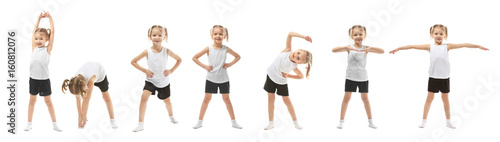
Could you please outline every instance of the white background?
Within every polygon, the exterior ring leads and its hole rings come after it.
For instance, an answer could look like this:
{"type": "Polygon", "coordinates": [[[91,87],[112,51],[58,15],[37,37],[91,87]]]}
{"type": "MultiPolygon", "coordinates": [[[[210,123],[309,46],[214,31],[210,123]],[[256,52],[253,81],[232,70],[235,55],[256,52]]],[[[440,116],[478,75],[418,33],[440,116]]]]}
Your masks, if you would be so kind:
{"type": "MultiPolygon", "coordinates": [[[[500,141],[497,136],[500,123],[498,96],[500,85],[497,43],[500,23],[495,16],[499,12],[497,3],[484,0],[469,1],[433,0],[417,1],[413,0],[313,1],[258,0],[254,1],[231,0],[161,1],[141,1],[133,3],[125,3],[121,1],[105,1],[32,0],[28,1],[1,1],[1,47],[6,47],[6,30],[15,29],[19,32],[18,67],[18,132],[15,136],[6,132],[6,125],[2,125],[0,140],[41,141],[245,141],[407,141],[413,142],[428,141],[500,141]],[[168,27],[169,43],[162,43],[181,57],[184,61],[171,77],[172,100],[175,117],[181,122],[175,125],[169,122],[164,103],[154,96],[150,97],[146,114],[144,131],[137,133],[131,131],[137,126],[139,101],[146,76],[129,64],[132,59],[153,44],[147,38],[147,29],[156,24],[168,27]],[[211,43],[208,31],[215,23],[228,27],[230,40],[226,44],[242,56],[241,60],[229,69],[231,84],[231,97],[237,120],[244,128],[240,130],[231,128],[229,116],[220,95],[214,94],[206,114],[203,127],[195,131],[192,127],[197,121],[200,107],[204,96],[204,85],[206,72],[191,60],[192,56],[211,43]],[[387,53],[391,50],[406,45],[431,43],[429,28],[435,24],[445,24],[449,29],[448,43],[473,43],[489,48],[488,52],[475,49],[458,49],[449,52],[451,64],[451,94],[452,121],[458,126],[455,130],[445,128],[445,117],[440,96],[437,93],[428,117],[428,127],[421,129],[417,127],[421,120],[423,107],[427,94],[429,54],[424,51],[411,50],[398,52],[395,56],[387,53]],[[293,39],[292,48],[310,50],[314,56],[310,79],[297,80],[289,79],[291,98],[303,130],[296,130],[280,97],[276,98],[275,130],[263,131],[268,122],[267,107],[267,94],[263,89],[267,68],[284,47],[286,36],[289,30],[312,36],[313,44],[298,38],[293,39]],[[56,30],[54,47],[49,68],[52,85],[52,99],[55,107],[58,124],[64,131],[60,133],[52,130],[50,118],[42,97],[37,99],[33,121],[33,130],[25,133],[29,97],[28,88],[31,32],[36,18],[42,10],[49,10],[53,16],[56,30]],[[387,52],[383,54],[369,54],[368,67],[370,82],[370,97],[374,122],[379,128],[374,130],[368,127],[366,115],[359,94],[353,94],[347,113],[344,130],[337,129],[343,95],[347,54],[330,52],[333,47],[349,44],[348,29],[355,24],[367,25],[368,35],[365,44],[382,48],[387,52]],[[106,68],[119,129],[109,129],[109,116],[99,91],[94,91],[88,114],[89,120],[85,129],[78,129],[76,105],[72,94],[62,94],[60,87],[64,79],[70,78],[79,67],[87,61],[99,61],[106,68]]],[[[3,99],[0,114],[7,114],[7,89],[2,89],[3,99]]],[[[43,18],[40,27],[49,27],[49,21],[43,18]]],[[[7,62],[5,48],[1,52],[2,61],[7,62]]],[[[140,63],[145,68],[147,63],[143,59],[140,63]]],[[[306,65],[299,65],[304,74],[306,65]]],[[[173,59],[169,59],[169,67],[174,64],[173,59]]],[[[1,70],[7,71],[5,63],[1,70]]],[[[207,63],[204,55],[201,61],[207,63]]]]}

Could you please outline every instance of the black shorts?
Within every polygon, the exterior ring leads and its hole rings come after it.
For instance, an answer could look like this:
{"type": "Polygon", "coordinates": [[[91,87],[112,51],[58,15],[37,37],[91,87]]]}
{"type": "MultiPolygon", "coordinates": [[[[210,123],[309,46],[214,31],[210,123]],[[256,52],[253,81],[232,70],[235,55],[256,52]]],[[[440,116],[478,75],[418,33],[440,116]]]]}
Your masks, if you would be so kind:
{"type": "Polygon", "coordinates": [[[94,86],[100,87],[98,88],[102,91],[100,92],[104,92],[108,91],[109,87],[109,83],[107,79],[107,76],[105,76],[104,80],[98,83],[94,83],[94,86]]]}
{"type": "Polygon", "coordinates": [[[450,91],[450,85],[449,78],[445,79],[441,79],[429,78],[428,85],[428,92],[439,93],[439,92],[444,93],[449,93],[450,91]]]}
{"type": "Polygon", "coordinates": [[[41,96],[50,96],[51,94],[51,90],[50,79],[42,80],[38,80],[30,78],[29,83],[29,91],[31,95],[35,95],[39,94],[41,96]]]}
{"type": "Polygon", "coordinates": [[[350,79],[346,79],[345,86],[345,92],[356,92],[357,88],[359,88],[359,91],[357,92],[364,93],[368,93],[368,81],[361,81],[361,82],[349,80],[350,79]]]}
{"type": "Polygon", "coordinates": [[[146,82],[144,87],[143,90],[147,90],[153,93],[150,95],[155,95],[156,93],[155,94],[156,90],[158,93],[157,97],[162,100],[166,99],[170,97],[170,84],[165,87],[161,88],[156,87],[155,85],[147,81],[144,82],[146,82]]]}
{"type": "Polygon", "coordinates": [[[265,90],[269,93],[275,93],[277,89],[277,94],[281,96],[289,96],[288,88],[287,84],[283,85],[277,84],[270,79],[268,75],[264,86],[264,90],[265,90]]]}
{"type": "Polygon", "coordinates": [[[205,93],[209,93],[216,94],[218,93],[218,89],[221,94],[229,94],[230,87],[229,80],[228,82],[220,83],[215,83],[208,80],[206,80],[205,93]]]}

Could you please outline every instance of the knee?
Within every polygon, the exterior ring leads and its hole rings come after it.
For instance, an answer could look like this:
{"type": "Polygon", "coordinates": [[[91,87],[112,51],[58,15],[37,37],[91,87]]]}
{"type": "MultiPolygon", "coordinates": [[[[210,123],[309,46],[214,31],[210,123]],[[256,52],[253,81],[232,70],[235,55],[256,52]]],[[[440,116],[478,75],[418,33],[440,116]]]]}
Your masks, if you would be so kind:
{"type": "Polygon", "coordinates": [[[53,106],[52,101],[50,99],[46,99],[45,102],[47,106],[53,106]]]}
{"type": "Polygon", "coordinates": [[[428,97],[426,101],[426,103],[431,103],[432,102],[434,98],[432,97],[428,97]]]}
{"type": "Polygon", "coordinates": [[[108,97],[103,97],[104,102],[109,103],[111,102],[111,99],[108,97]]]}
{"type": "Polygon", "coordinates": [[[363,104],[364,103],[369,103],[369,101],[368,97],[362,97],[363,104]]]}
{"type": "Polygon", "coordinates": [[[343,102],[344,103],[348,103],[350,101],[351,97],[344,97],[343,102]]]}
{"type": "Polygon", "coordinates": [[[230,104],[231,102],[229,97],[224,97],[223,100],[226,104],[230,104]]]}
{"type": "Polygon", "coordinates": [[[291,101],[289,97],[283,97],[283,100],[286,105],[290,105],[291,103],[291,101]]]}
{"type": "Polygon", "coordinates": [[[36,97],[35,99],[30,99],[29,104],[31,105],[35,105],[36,101],[36,97]]]}
{"type": "Polygon", "coordinates": [[[203,101],[203,103],[204,103],[208,104],[211,100],[211,97],[205,97],[203,101]]]}

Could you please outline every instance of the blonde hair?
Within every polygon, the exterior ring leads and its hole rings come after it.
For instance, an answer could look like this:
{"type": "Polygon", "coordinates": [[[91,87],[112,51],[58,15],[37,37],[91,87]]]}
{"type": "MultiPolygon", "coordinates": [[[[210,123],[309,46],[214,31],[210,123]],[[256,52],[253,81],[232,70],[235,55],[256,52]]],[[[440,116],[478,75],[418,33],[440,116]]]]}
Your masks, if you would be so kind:
{"type": "Polygon", "coordinates": [[[227,42],[229,37],[228,34],[228,29],[224,27],[221,25],[215,25],[211,28],[210,33],[210,35],[213,36],[213,30],[216,28],[221,28],[223,31],[223,36],[224,34],[227,42]]]}
{"type": "Polygon", "coordinates": [[[447,27],[441,24],[437,24],[433,25],[430,29],[430,34],[432,35],[433,32],[435,28],[442,28],[444,30],[445,34],[445,39],[447,39],[448,32],[447,31],[447,27]]]}
{"type": "Polygon", "coordinates": [[[63,82],[62,87],[62,91],[65,95],[65,91],[69,89],[66,88],[69,88],[70,93],[74,94],[75,95],[82,95],[82,97],[85,97],[86,93],[85,88],[85,79],[83,75],[79,74],[78,75],[73,77],[70,79],[65,79],[63,82]]]}
{"type": "Polygon", "coordinates": [[[152,30],[156,28],[161,29],[164,34],[166,43],[167,42],[168,36],[167,28],[165,27],[160,26],[162,25],[153,25],[148,31],[148,38],[151,39],[152,30]]]}
{"type": "Polygon", "coordinates": [[[312,53],[306,50],[302,50],[306,52],[306,57],[305,64],[307,64],[306,71],[306,78],[310,77],[309,76],[309,73],[312,66],[312,62],[313,56],[312,58],[312,53]]]}
{"type": "Polygon", "coordinates": [[[361,25],[356,25],[352,26],[349,30],[349,37],[351,37],[352,33],[354,28],[361,28],[364,32],[365,36],[367,34],[366,31],[366,27],[365,27],[361,25]]]}
{"type": "Polygon", "coordinates": [[[41,33],[45,34],[46,37],[49,38],[51,33],[51,30],[49,29],[41,28],[37,28],[35,31],[35,33],[41,33]]]}

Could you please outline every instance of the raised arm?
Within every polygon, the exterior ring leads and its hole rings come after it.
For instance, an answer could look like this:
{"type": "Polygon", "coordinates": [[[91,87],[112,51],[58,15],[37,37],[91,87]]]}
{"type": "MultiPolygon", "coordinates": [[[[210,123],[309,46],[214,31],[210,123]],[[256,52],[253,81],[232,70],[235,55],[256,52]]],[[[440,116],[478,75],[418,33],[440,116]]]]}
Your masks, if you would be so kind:
{"type": "Polygon", "coordinates": [[[423,50],[430,51],[430,45],[428,44],[424,44],[426,45],[409,45],[397,48],[389,52],[389,53],[394,54],[396,54],[394,53],[400,50],[405,50],[412,49],[423,50]]]}
{"type": "Polygon", "coordinates": [[[297,74],[296,75],[292,75],[287,73],[282,72],[283,77],[287,78],[298,79],[303,79],[304,77],[304,76],[301,71],[297,68],[296,67],[293,71],[297,74]]]}
{"type": "Polygon", "coordinates": [[[149,70],[142,67],[137,63],[138,61],[147,56],[147,50],[145,50],[142,52],[131,61],[131,64],[137,69],[141,71],[146,74],[147,78],[149,78],[153,77],[154,73],[150,71],[149,70]]]}
{"type": "Polygon", "coordinates": [[[47,16],[50,22],[50,35],[48,43],[47,48],[48,53],[50,54],[52,49],[53,49],[54,38],[54,34],[55,32],[53,19],[51,15],[47,12],[46,14],[46,18],[47,16]]]}
{"type": "Polygon", "coordinates": [[[231,62],[229,63],[225,63],[223,66],[223,68],[227,69],[228,68],[235,64],[236,63],[241,59],[240,55],[232,50],[231,48],[227,47],[227,53],[228,53],[234,57],[236,58],[231,62]]]}
{"type": "Polygon", "coordinates": [[[371,53],[383,54],[384,52],[384,50],[380,48],[375,47],[367,46],[366,49],[360,51],[366,51],[368,53],[373,52],[371,53]]]}
{"type": "Polygon", "coordinates": [[[35,37],[35,31],[38,29],[39,25],[40,22],[42,17],[43,17],[43,12],[41,13],[40,14],[34,27],[32,34],[32,51],[36,48],[35,37]]]}
{"type": "Polygon", "coordinates": [[[287,37],[286,44],[286,48],[281,52],[287,52],[292,51],[291,46],[292,39],[293,37],[297,37],[305,39],[305,40],[311,42],[312,44],[312,40],[310,36],[305,36],[295,32],[289,32],[288,36],[287,37]]]}
{"type": "Polygon", "coordinates": [[[353,48],[349,45],[346,46],[336,47],[332,49],[332,52],[336,53],[341,52],[345,52],[343,51],[350,52],[348,51],[353,50],[357,51],[357,50],[353,48]]]}
{"type": "Polygon", "coordinates": [[[210,71],[213,69],[213,66],[209,66],[204,64],[199,61],[199,58],[205,54],[208,54],[209,50],[209,48],[207,47],[205,48],[201,51],[193,56],[192,60],[198,65],[203,68],[209,72],[210,71]]]}
{"type": "Polygon", "coordinates": [[[179,56],[169,49],[167,49],[167,55],[171,57],[176,60],[176,64],[169,70],[165,70],[164,72],[164,76],[167,76],[175,71],[181,63],[182,61],[182,60],[179,56]]]}
{"type": "Polygon", "coordinates": [[[479,45],[472,44],[468,43],[464,43],[460,44],[447,44],[448,46],[448,51],[453,49],[464,48],[464,47],[469,48],[478,48],[482,50],[488,51],[490,49],[481,46],[479,45]]]}

